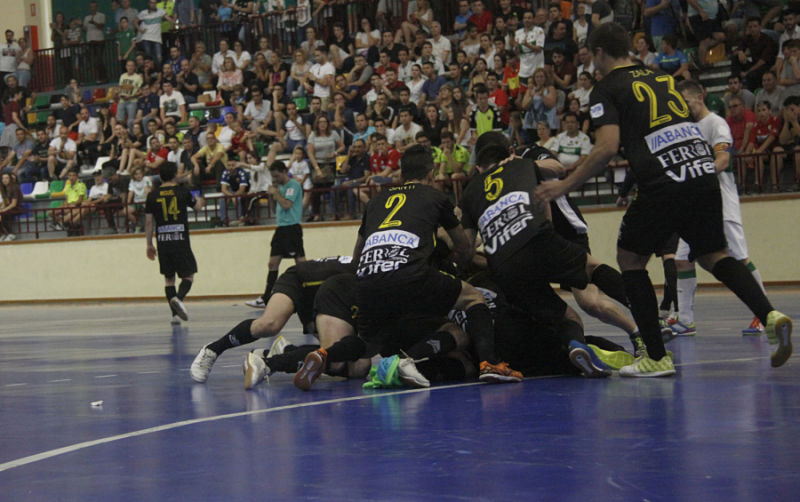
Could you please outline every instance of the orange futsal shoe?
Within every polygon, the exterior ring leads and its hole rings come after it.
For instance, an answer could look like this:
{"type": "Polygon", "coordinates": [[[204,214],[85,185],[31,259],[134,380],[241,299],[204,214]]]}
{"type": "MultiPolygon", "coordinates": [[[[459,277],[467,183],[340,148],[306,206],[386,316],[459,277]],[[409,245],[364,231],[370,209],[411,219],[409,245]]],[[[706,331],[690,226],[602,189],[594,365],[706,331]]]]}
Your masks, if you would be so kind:
{"type": "Polygon", "coordinates": [[[500,383],[521,382],[524,376],[518,371],[511,369],[506,362],[502,362],[495,364],[491,364],[486,361],[480,362],[479,380],[484,382],[493,383],[500,383]]]}
{"type": "Polygon", "coordinates": [[[314,382],[320,375],[324,371],[327,358],[327,350],[320,348],[308,354],[305,358],[303,365],[295,375],[293,381],[295,386],[305,391],[309,391],[314,382]]]}

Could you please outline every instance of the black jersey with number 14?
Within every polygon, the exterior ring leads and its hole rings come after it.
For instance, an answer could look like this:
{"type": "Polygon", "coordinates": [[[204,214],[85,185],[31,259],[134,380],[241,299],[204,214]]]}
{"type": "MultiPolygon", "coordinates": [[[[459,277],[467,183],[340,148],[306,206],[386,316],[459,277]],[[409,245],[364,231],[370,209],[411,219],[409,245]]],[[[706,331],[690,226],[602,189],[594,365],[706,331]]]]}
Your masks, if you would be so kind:
{"type": "Polygon", "coordinates": [[[150,192],[147,198],[145,209],[148,214],[153,215],[158,252],[190,250],[188,224],[188,213],[187,209],[195,204],[194,197],[188,189],[181,185],[162,186],[150,192]]]}
{"type": "Polygon", "coordinates": [[[529,159],[516,159],[474,177],[465,190],[460,205],[462,212],[462,223],[465,228],[476,229],[480,232],[483,242],[484,250],[488,255],[490,265],[494,266],[501,263],[520,249],[543,228],[550,225],[547,219],[545,206],[534,205],[532,193],[540,180],[534,162],[529,159]]]}
{"type": "Polygon", "coordinates": [[[648,192],[661,187],[682,184],[700,188],[718,186],[713,153],[697,125],[691,118],[688,106],[676,88],[673,77],[663,72],[639,65],[631,65],[616,68],[595,85],[590,97],[590,115],[595,129],[607,125],[618,125],[620,129],[620,141],[639,186],[640,191],[648,192]]]}
{"type": "Polygon", "coordinates": [[[403,185],[383,190],[370,201],[363,217],[359,233],[364,242],[357,266],[357,276],[362,279],[375,279],[408,280],[419,278],[428,270],[435,245],[435,231],[439,225],[448,231],[459,224],[452,204],[443,193],[429,186],[418,183],[408,183],[403,185]]]}

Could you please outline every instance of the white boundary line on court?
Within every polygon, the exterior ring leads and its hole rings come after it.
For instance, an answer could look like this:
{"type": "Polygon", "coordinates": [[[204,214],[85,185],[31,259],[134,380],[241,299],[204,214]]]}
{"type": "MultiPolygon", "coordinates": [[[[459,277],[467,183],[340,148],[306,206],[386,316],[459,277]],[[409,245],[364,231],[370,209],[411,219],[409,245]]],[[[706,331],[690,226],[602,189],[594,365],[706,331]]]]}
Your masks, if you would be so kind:
{"type": "MultiPolygon", "coordinates": [[[[487,385],[482,382],[469,382],[465,383],[439,386],[428,388],[398,390],[400,391],[385,392],[288,405],[271,408],[226,414],[175,422],[122,434],[79,443],[39,453],[0,464],[0,472],[95,446],[125,439],[202,423],[212,422],[222,420],[315,406],[348,402],[396,395],[400,395],[483,385],[487,385]]],[[[742,358],[727,360],[700,361],[688,363],[675,364],[676,367],[701,365],[706,364],[716,364],[726,362],[744,362],[763,359],[763,355],[758,357],[742,358]]],[[[556,378],[564,375],[553,375],[551,376],[531,377],[524,380],[532,380],[556,378]]]]}

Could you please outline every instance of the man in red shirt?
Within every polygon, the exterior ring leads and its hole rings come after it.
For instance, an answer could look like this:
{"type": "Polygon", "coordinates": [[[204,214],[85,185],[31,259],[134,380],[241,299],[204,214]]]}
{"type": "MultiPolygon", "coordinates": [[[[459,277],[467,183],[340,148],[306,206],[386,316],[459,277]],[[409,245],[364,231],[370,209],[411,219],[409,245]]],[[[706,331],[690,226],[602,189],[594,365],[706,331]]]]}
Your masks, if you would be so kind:
{"type": "Polygon", "coordinates": [[[734,141],[732,155],[744,151],[745,146],[749,143],[751,132],[757,121],[755,114],[750,110],[745,108],[743,100],[738,96],[732,96],[729,102],[729,115],[726,120],[731,130],[732,136],[734,141]]]}
{"type": "Polygon", "coordinates": [[[508,125],[510,112],[508,104],[508,95],[502,87],[498,85],[498,80],[497,75],[493,73],[489,73],[487,77],[487,89],[489,92],[489,102],[494,105],[497,110],[500,114],[500,118],[504,125],[508,125]]]}
{"type": "MultiPolygon", "coordinates": [[[[393,147],[389,145],[386,137],[382,134],[378,133],[374,133],[371,137],[371,141],[373,146],[373,152],[370,156],[370,174],[367,178],[367,185],[373,187],[391,183],[396,183],[400,181],[400,175],[399,162],[403,155],[393,147]]],[[[367,191],[362,190],[359,194],[359,197],[365,204],[376,190],[373,188],[367,191]]]]}
{"type": "Polygon", "coordinates": [[[144,156],[137,158],[134,162],[134,166],[139,166],[143,167],[146,175],[158,174],[160,166],[166,161],[169,153],[168,149],[162,145],[157,135],[153,135],[150,139],[150,148],[144,156]]]}
{"type": "Polygon", "coordinates": [[[485,5],[482,0],[475,0],[473,3],[473,13],[469,20],[471,22],[475,24],[478,30],[478,33],[482,33],[487,32],[487,29],[493,25],[493,14],[485,8],[485,5]]]}

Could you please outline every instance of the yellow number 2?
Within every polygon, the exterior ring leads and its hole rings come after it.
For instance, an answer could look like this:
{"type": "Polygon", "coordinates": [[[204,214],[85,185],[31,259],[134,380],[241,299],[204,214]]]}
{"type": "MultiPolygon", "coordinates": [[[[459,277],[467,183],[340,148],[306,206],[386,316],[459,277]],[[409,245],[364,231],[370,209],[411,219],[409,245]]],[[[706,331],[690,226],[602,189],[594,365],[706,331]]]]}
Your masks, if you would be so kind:
{"type": "Polygon", "coordinates": [[[378,228],[381,229],[396,227],[402,225],[402,221],[392,219],[395,215],[406,202],[406,195],[402,193],[390,195],[385,204],[385,209],[391,209],[387,216],[379,226],[378,228]]]}
{"type": "MultiPolygon", "coordinates": [[[[484,189],[486,193],[486,199],[489,201],[493,201],[497,199],[501,193],[503,188],[503,180],[500,178],[495,178],[490,174],[485,178],[484,183],[484,189]]],[[[503,171],[503,167],[499,167],[493,174],[496,175],[503,171]]]]}
{"type": "Polygon", "coordinates": [[[176,197],[169,197],[169,203],[167,203],[167,199],[162,197],[156,200],[161,204],[164,220],[167,221],[170,219],[170,216],[177,221],[179,217],[180,213],[178,206],[176,197]]]}

